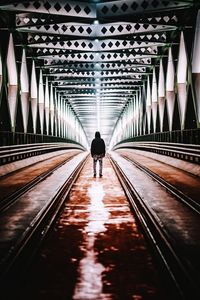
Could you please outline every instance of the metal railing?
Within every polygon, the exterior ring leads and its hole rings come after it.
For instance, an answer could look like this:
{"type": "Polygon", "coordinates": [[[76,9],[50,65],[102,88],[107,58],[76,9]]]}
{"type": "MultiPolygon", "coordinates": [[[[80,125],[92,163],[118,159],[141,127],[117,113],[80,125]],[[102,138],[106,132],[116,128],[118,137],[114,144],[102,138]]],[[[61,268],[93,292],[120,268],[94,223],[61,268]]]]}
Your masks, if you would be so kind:
{"type": "Polygon", "coordinates": [[[122,141],[117,144],[119,144],[129,142],[139,142],[144,141],[163,142],[175,143],[190,144],[195,144],[199,145],[200,143],[200,127],[196,129],[180,130],[163,132],[155,133],[133,137],[122,141]]]}
{"type": "Polygon", "coordinates": [[[69,139],[62,138],[60,137],[45,135],[29,133],[12,132],[6,131],[0,131],[0,146],[16,145],[25,144],[43,143],[47,143],[62,142],[66,143],[70,142],[76,144],[80,144],[76,142],[69,139]]]}

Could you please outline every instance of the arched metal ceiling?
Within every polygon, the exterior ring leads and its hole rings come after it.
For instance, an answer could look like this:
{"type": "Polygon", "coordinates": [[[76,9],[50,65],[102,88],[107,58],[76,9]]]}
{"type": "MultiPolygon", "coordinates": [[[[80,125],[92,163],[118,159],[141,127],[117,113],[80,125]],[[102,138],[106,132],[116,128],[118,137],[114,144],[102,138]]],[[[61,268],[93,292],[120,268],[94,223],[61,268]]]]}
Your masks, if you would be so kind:
{"type": "Polygon", "coordinates": [[[156,65],[160,56],[165,55],[168,44],[176,43],[178,32],[184,27],[191,27],[193,20],[193,6],[197,1],[138,0],[100,1],[66,1],[62,0],[26,1],[11,1],[7,0],[0,3],[1,15],[10,30],[14,30],[20,47],[27,46],[28,56],[36,58],[36,65],[42,67],[44,76],[48,76],[56,89],[71,106],[82,124],[89,141],[93,138],[95,130],[99,129],[108,144],[117,120],[128,102],[143,84],[151,70],[152,65],[156,65]],[[11,15],[9,19],[6,14],[11,15]]]}

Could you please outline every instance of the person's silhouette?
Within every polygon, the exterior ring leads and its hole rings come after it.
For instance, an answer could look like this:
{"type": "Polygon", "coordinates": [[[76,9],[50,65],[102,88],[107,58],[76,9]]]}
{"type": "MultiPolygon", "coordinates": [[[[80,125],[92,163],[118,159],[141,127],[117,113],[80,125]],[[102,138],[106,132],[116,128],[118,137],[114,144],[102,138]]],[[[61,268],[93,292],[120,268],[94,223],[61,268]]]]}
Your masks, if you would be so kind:
{"type": "Polygon", "coordinates": [[[97,161],[99,161],[99,176],[102,177],[103,158],[105,155],[105,145],[104,141],[101,137],[100,132],[97,131],[95,134],[95,138],[93,140],[91,144],[91,155],[93,158],[93,163],[94,177],[96,177],[96,169],[97,161]]]}

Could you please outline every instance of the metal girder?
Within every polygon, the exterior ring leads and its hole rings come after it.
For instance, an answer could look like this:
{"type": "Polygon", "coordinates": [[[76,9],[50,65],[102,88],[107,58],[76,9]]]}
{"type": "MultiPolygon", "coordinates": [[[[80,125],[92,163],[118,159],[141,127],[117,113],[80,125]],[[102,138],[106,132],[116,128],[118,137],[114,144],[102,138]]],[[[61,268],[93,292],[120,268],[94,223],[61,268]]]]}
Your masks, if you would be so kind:
{"type": "Polygon", "coordinates": [[[129,68],[132,66],[147,66],[145,67],[151,66],[149,59],[145,58],[141,58],[143,59],[138,59],[123,61],[125,62],[117,62],[119,63],[114,62],[104,63],[103,61],[100,63],[93,63],[73,62],[69,62],[65,60],[55,60],[49,59],[44,61],[44,65],[43,68],[52,68],[57,67],[55,68],[64,67],[68,67],[69,69],[73,68],[75,69],[80,68],[81,70],[84,69],[92,69],[96,68],[98,70],[103,70],[107,68],[121,68],[119,67],[129,68]]]}
{"type": "MultiPolygon", "coordinates": [[[[68,93],[68,91],[59,91],[60,95],[61,93],[63,97],[69,99],[83,99],[87,97],[90,97],[91,100],[93,98],[96,99],[96,94],[94,93],[87,93],[83,94],[79,93],[68,93]]],[[[121,98],[121,100],[123,96],[128,96],[124,94],[127,94],[116,92],[118,93],[108,93],[109,95],[109,97],[121,98]]],[[[102,93],[102,97],[107,97],[106,94],[107,93],[102,93]]]]}
{"type": "MultiPolygon", "coordinates": [[[[119,79],[113,78],[106,78],[105,80],[103,76],[100,80],[100,84],[111,84],[115,83],[118,84],[120,83],[125,84],[123,83],[130,84],[136,84],[141,83],[141,80],[134,79],[130,78],[126,79],[127,78],[117,78],[119,79]]],[[[48,81],[52,83],[52,84],[56,83],[63,83],[67,84],[67,83],[76,85],[77,84],[82,84],[80,83],[87,84],[95,84],[95,79],[93,78],[88,78],[86,79],[79,80],[77,79],[67,79],[57,80],[53,79],[48,81]]]]}
{"type": "MultiPolygon", "coordinates": [[[[125,35],[117,36],[117,40],[120,41],[128,40],[131,42],[142,42],[163,43],[167,42],[166,39],[166,33],[161,31],[162,32],[148,33],[140,33],[142,34],[137,33],[125,35]]],[[[67,42],[71,42],[69,45],[72,45],[72,40],[73,42],[78,41],[76,36],[69,36],[49,35],[45,35],[37,33],[38,34],[32,33],[28,33],[28,45],[36,44],[40,43],[44,43],[49,44],[47,43],[67,42]]],[[[87,41],[93,43],[94,38],[85,38],[84,41],[87,41]]],[[[99,38],[100,41],[105,39],[108,37],[104,36],[106,37],[99,38]]]]}
{"type": "Polygon", "coordinates": [[[76,17],[78,16],[82,18],[88,18],[95,19],[96,17],[96,5],[88,2],[69,1],[59,0],[60,1],[54,0],[47,0],[45,1],[39,0],[35,1],[31,1],[23,3],[15,1],[15,4],[5,5],[1,5],[0,3],[0,9],[4,10],[17,11],[22,11],[34,13],[40,13],[50,15],[54,15],[65,16],[67,15],[76,17]]]}
{"type": "MultiPolygon", "coordinates": [[[[101,84],[101,88],[108,88],[108,87],[112,89],[116,87],[116,89],[120,87],[125,88],[129,87],[130,89],[131,87],[133,88],[137,86],[142,86],[142,84],[141,83],[133,84],[120,83],[120,84],[107,83],[105,84],[101,84]]],[[[55,88],[64,88],[68,89],[69,88],[78,88],[95,89],[96,91],[96,87],[95,83],[93,86],[90,84],[79,84],[75,85],[69,84],[59,84],[55,86],[57,87],[55,88]]]]}
{"type": "MultiPolygon", "coordinates": [[[[16,25],[18,28],[23,27],[29,27],[29,28],[37,26],[65,23],[72,21],[72,16],[65,16],[49,15],[48,20],[47,17],[46,19],[44,14],[25,13],[21,14],[17,14],[16,17],[16,25]]],[[[161,15],[157,17],[143,17],[142,19],[142,23],[154,25],[161,25],[178,26],[178,19],[176,15],[174,14],[175,15],[170,15],[164,16],[166,15],[161,15]]],[[[84,21],[84,24],[88,25],[92,24],[90,19],[83,19],[83,18],[80,20],[84,21]]],[[[141,17],[135,17],[134,19],[138,22],[140,22],[141,17]]],[[[73,16],[73,21],[74,23],[75,19],[73,16]]],[[[130,22],[132,23],[131,19],[130,22]]]]}
{"type": "Polygon", "coordinates": [[[105,3],[99,3],[97,6],[97,12],[99,17],[105,19],[114,17],[118,17],[130,15],[146,14],[151,13],[171,11],[179,9],[188,8],[192,6],[193,5],[193,1],[186,1],[158,0],[122,0],[120,1],[112,1],[105,3]]]}
{"type": "MultiPolygon", "coordinates": [[[[80,22],[80,21],[83,23],[90,24],[91,22],[91,18],[87,19],[88,18],[81,18],[81,16],[73,17],[69,15],[68,16],[64,15],[65,16],[57,15],[52,15],[50,14],[47,19],[47,16],[44,14],[26,13],[22,13],[20,14],[16,14],[16,24],[17,28],[29,27],[29,28],[33,26],[39,26],[53,24],[65,23],[73,21],[80,22]]],[[[172,21],[168,23],[170,23],[170,25],[174,25],[173,18],[172,21]]],[[[1,10],[1,6],[0,8],[1,10]]]]}
{"type": "MultiPolygon", "coordinates": [[[[92,72],[92,71],[96,72],[103,71],[108,71],[121,70],[126,69],[130,71],[130,70],[134,70],[143,71],[145,72],[147,67],[149,67],[149,65],[134,65],[132,66],[127,64],[127,66],[122,64],[119,65],[121,66],[117,66],[117,64],[114,64],[114,66],[111,64],[107,64],[110,65],[103,68],[97,68],[93,67],[93,68],[74,67],[64,66],[64,68],[60,68],[61,71],[65,72],[68,70],[79,72],[82,71],[88,72],[86,71],[92,72]]],[[[52,68],[48,66],[42,68],[45,70],[48,70],[48,72],[54,70],[58,70],[58,69],[55,65],[55,68],[52,68]]]]}
{"type": "Polygon", "coordinates": [[[57,76],[55,77],[62,76],[60,77],[69,76],[75,76],[80,77],[80,76],[84,77],[87,76],[96,77],[98,78],[107,76],[112,75],[110,76],[118,74],[119,76],[127,74],[125,75],[133,74],[142,75],[148,73],[146,70],[140,68],[136,68],[126,69],[125,68],[120,70],[116,69],[111,71],[80,71],[74,72],[71,70],[61,70],[57,69],[52,71],[48,73],[45,73],[44,76],[57,76]]]}
{"type": "Polygon", "coordinates": [[[83,53],[57,54],[53,54],[57,51],[52,49],[52,51],[47,51],[47,53],[41,55],[41,52],[34,55],[39,59],[45,60],[48,59],[65,60],[69,62],[88,62],[101,63],[102,61],[107,62],[121,62],[123,61],[147,58],[149,59],[158,57],[156,56],[158,55],[151,53],[152,54],[147,53],[137,54],[132,54],[131,52],[127,53],[122,52],[114,53],[107,52],[102,54],[98,53],[94,54],[95,53],[83,53]]]}
{"type": "Polygon", "coordinates": [[[59,36],[74,36],[84,38],[82,37],[89,38],[98,38],[100,39],[104,37],[109,37],[122,36],[132,34],[140,34],[153,33],[162,31],[162,32],[174,30],[176,29],[176,26],[170,25],[154,25],[141,23],[119,22],[116,24],[100,24],[96,25],[92,24],[90,25],[82,23],[83,24],[75,24],[70,22],[68,23],[54,24],[33,26],[29,27],[21,27],[17,28],[18,31],[25,32],[36,32],[42,34],[54,35],[59,36]]]}
{"type": "Polygon", "coordinates": [[[37,68],[42,69],[43,77],[48,77],[48,83],[52,85],[63,101],[67,102],[78,117],[83,126],[85,131],[89,138],[94,135],[97,119],[97,109],[101,117],[103,135],[109,140],[117,120],[128,102],[132,100],[147,80],[147,76],[152,73],[151,65],[157,66],[157,59],[162,56],[169,43],[173,45],[177,43],[176,37],[179,29],[190,24],[190,18],[184,23],[181,13],[192,7],[195,1],[161,0],[140,0],[92,1],[72,1],[56,0],[14,1],[8,0],[11,4],[0,3],[0,10],[14,11],[16,26],[17,45],[24,47],[24,43],[27,43],[27,58],[34,58],[37,68]]]}
{"type": "Polygon", "coordinates": [[[94,4],[87,2],[68,1],[67,3],[63,0],[49,0],[45,1],[40,0],[22,3],[20,2],[13,4],[8,5],[0,4],[0,8],[5,10],[18,11],[22,11],[34,13],[38,13],[64,16],[68,15],[76,17],[79,16],[83,18],[96,18],[103,19],[115,17],[116,18],[119,16],[135,15],[147,13],[166,11],[179,9],[184,8],[188,8],[193,5],[193,1],[151,0],[127,0],[106,2],[94,4]]]}
{"type": "Polygon", "coordinates": [[[95,52],[116,51],[123,50],[151,48],[152,49],[163,46],[167,43],[155,42],[144,42],[140,43],[132,41],[126,40],[121,41],[117,40],[107,39],[106,40],[96,41],[93,42],[84,40],[80,40],[49,43],[48,44],[44,42],[44,43],[33,44],[28,47],[34,48],[47,49],[58,49],[63,51],[67,50],[67,52],[71,51],[78,52],[76,51],[91,52],[95,52]]]}
{"type": "MultiPolygon", "coordinates": [[[[141,80],[142,78],[141,74],[133,73],[131,74],[130,72],[129,74],[124,72],[112,72],[112,75],[110,72],[106,71],[104,77],[104,78],[108,77],[106,78],[130,78],[138,80],[141,80]]],[[[57,76],[55,77],[61,76],[59,77],[65,76],[71,78],[83,78],[92,77],[95,75],[91,74],[84,74],[86,75],[79,74],[79,75],[75,73],[76,74],[68,74],[64,75],[60,74],[61,75],[57,74],[57,75],[52,74],[52,76],[57,76]]],[[[47,75],[50,76],[51,76],[51,74],[47,75]]]]}

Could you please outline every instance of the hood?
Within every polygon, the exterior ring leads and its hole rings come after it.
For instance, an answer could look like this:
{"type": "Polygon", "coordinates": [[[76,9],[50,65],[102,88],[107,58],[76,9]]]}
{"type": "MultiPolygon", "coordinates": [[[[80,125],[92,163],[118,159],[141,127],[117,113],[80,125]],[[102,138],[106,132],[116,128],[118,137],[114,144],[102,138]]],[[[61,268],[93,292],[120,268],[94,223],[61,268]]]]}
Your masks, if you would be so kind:
{"type": "Polygon", "coordinates": [[[100,137],[100,132],[96,131],[98,132],[95,132],[95,138],[100,138],[101,136],[100,137]]]}

